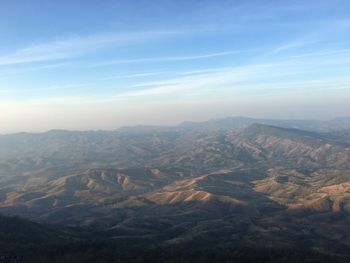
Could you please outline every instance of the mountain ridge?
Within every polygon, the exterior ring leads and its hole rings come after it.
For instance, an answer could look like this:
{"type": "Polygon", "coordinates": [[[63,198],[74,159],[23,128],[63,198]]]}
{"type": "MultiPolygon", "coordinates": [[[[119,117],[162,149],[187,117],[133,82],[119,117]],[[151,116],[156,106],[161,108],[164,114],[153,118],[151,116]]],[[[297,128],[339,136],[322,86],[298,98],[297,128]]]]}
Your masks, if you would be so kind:
{"type": "Polygon", "coordinates": [[[109,130],[98,129],[84,130],[54,129],[41,132],[19,132],[0,134],[0,136],[17,135],[24,135],[35,134],[52,133],[59,132],[57,133],[72,132],[113,132],[121,130],[125,130],[130,131],[134,130],[153,131],[165,130],[177,128],[201,128],[205,129],[212,128],[221,128],[238,129],[247,127],[251,124],[256,123],[280,127],[320,132],[328,132],[340,130],[345,130],[350,128],[350,117],[338,117],[327,120],[307,119],[271,119],[257,118],[238,116],[230,116],[232,117],[216,118],[205,121],[185,121],[175,125],[161,126],[163,125],[142,125],[124,126],[109,130]]]}

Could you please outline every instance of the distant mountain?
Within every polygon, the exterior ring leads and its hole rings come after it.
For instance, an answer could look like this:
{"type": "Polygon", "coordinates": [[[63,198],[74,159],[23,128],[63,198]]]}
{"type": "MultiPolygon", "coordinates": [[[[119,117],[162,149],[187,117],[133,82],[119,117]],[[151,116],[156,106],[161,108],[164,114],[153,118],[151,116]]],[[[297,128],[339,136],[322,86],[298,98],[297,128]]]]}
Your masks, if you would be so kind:
{"type": "Polygon", "coordinates": [[[239,129],[244,128],[254,123],[276,126],[280,127],[297,129],[318,132],[326,132],[346,129],[350,128],[350,117],[338,118],[326,121],[316,120],[292,120],[270,119],[261,119],[241,117],[226,117],[228,118],[217,119],[213,119],[208,121],[202,122],[185,122],[179,125],[180,127],[192,129],[239,129]]]}

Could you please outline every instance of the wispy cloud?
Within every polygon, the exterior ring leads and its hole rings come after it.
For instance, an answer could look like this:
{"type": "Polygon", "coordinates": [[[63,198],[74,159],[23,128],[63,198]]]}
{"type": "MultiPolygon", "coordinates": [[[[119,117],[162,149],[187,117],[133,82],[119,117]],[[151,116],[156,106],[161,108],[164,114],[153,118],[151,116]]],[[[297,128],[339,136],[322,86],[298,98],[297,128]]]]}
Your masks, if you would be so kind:
{"type": "Polygon", "coordinates": [[[171,31],[147,31],[145,32],[119,33],[114,33],[98,35],[82,36],[76,36],[64,39],[63,40],[49,41],[45,43],[41,43],[23,48],[6,55],[0,56],[0,66],[28,63],[72,58],[97,49],[108,46],[119,46],[147,41],[169,36],[182,34],[185,32],[171,31]]]}
{"type": "Polygon", "coordinates": [[[17,74],[21,74],[31,72],[47,70],[56,69],[61,67],[65,67],[70,65],[73,63],[66,62],[62,62],[60,63],[47,64],[41,65],[33,65],[29,67],[21,68],[13,68],[7,69],[9,68],[1,69],[0,70],[0,76],[3,77],[13,77],[19,75],[17,74]]]}
{"type": "Polygon", "coordinates": [[[314,52],[303,53],[295,55],[292,55],[291,58],[295,58],[312,57],[318,57],[318,58],[322,56],[343,55],[350,56],[350,49],[346,49],[332,50],[328,49],[326,50],[321,50],[314,52]]]}
{"type": "Polygon", "coordinates": [[[344,50],[344,52],[325,52],[325,56],[321,57],[315,56],[310,57],[306,55],[292,58],[286,57],[273,63],[262,63],[245,65],[237,67],[229,67],[225,68],[200,71],[174,78],[151,82],[143,82],[132,86],[132,88],[139,88],[142,90],[134,90],[118,94],[114,98],[124,99],[128,98],[164,95],[187,96],[185,95],[194,92],[199,96],[209,91],[212,95],[223,94],[243,94],[249,91],[258,94],[276,92],[289,92],[313,90],[340,89],[350,88],[350,78],[343,71],[350,66],[350,54],[344,50]],[[328,68],[333,65],[343,65],[344,70],[340,70],[333,72],[328,68]],[[320,76],[315,80],[313,77],[313,72],[325,72],[321,78],[320,76]]]}
{"type": "Polygon", "coordinates": [[[152,76],[161,75],[167,73],[169,73],[169,71],[158,71],[154,72],[141,72],[137,73],[123,74],[108,76],[100,79],[103,80],[122,79],[135,78],[139,78],[152,76]]]}
{"type": "MultiPolygon", "coordinates": [[[[305,52],[284,56],[273,62],[258,63],[258,62],[240,66],[232,67],[222,67],[180,72],[173,72],[173,74],[168,74],[169,72],[158,71],[152,72],[138,72],[122,75],[111,76],[110,78],[134,78],[166,74],[167,78],[146,82],[142,81],[129,85],[127,90],[122,91],[118,91],[118,84],[116,84],[114,95],[110,93],[112,89],[110,86],[108,95],[101,94],[96,94],[91,97],[74,97],[67,99],[62,96],[62,101],[66,101],[83,103],[88,102],[99,102],[125,100],[140,98],[148,98],[156,96],[173,97],[185,97],[189,95],[201,97],[204,96],[210,97],[221,96],[239,96],[243,94],[268,94],[286,92],[292,93],[297,91],[318,90],[347,89],[350,83],[350,78],[347,76],[346,71],[350,66],[350,53],[348,49],[341,50],[322,50],[315,52],[305,52]],[[332,65],[337,65],[337,70],[332,70],[332,65]],[[314,80],[314,72],[318,75],[314,80]]],[[[65,89],[70,88],[70,85],[62,86],[58,85],[55,89],[65,89]]]]}
{"type": "Polygon", "coordinates": [[[104,61],[87,65],[89,67],[97,67],[110,66],[120,64],[138,63],[151,62],[160,62],[173,61],[177,61],[196,60],[209,58],[226,56],[245,53],[255,52],[258,50],[231,50],[233,51],[216,52],[196,55],[184,56],[170,56],[158,57],[146,58],[124,59],[114,60],[104,61]]]}

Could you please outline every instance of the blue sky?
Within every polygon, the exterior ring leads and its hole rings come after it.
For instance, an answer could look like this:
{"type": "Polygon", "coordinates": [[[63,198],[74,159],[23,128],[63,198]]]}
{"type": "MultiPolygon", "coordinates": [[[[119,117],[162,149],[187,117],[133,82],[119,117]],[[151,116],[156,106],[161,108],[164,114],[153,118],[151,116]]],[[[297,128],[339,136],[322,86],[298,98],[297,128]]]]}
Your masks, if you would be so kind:
{"type": "Polygon", "coordinates": [[[279,118],[327,118],[350,115],[350,2],[346,0],[320,1],[239,1],[155,0],[121,1],[63,0],[59,1],[19,0],[5,0],[0,3],[0,132],[39,131],[56,128],[71,129],[112,129],[124,125],[147,124],[175,124],[184,120],[202,120],[233,115],[279,118]]]}

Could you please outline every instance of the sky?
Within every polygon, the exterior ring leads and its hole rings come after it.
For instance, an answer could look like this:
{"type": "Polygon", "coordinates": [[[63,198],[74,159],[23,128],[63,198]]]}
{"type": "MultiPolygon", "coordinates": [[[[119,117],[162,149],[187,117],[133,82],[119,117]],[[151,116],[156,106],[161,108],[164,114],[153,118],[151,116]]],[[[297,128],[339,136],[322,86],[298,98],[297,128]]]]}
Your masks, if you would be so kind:
{"type": "Polygon", "coordinates": [[[63,0],[57,1],[35,0],[0,0],[0,133],[27,131],[36,132],[54,129],[88,130],[95,129],[112,129],[128,125],[174,125],[183,121],[197,121],[230,116],[245,116],[261,118],[326,119],[350,115],[350,0],[289,1],[275,0],[215,0],[103,0],[63,0]]]}

